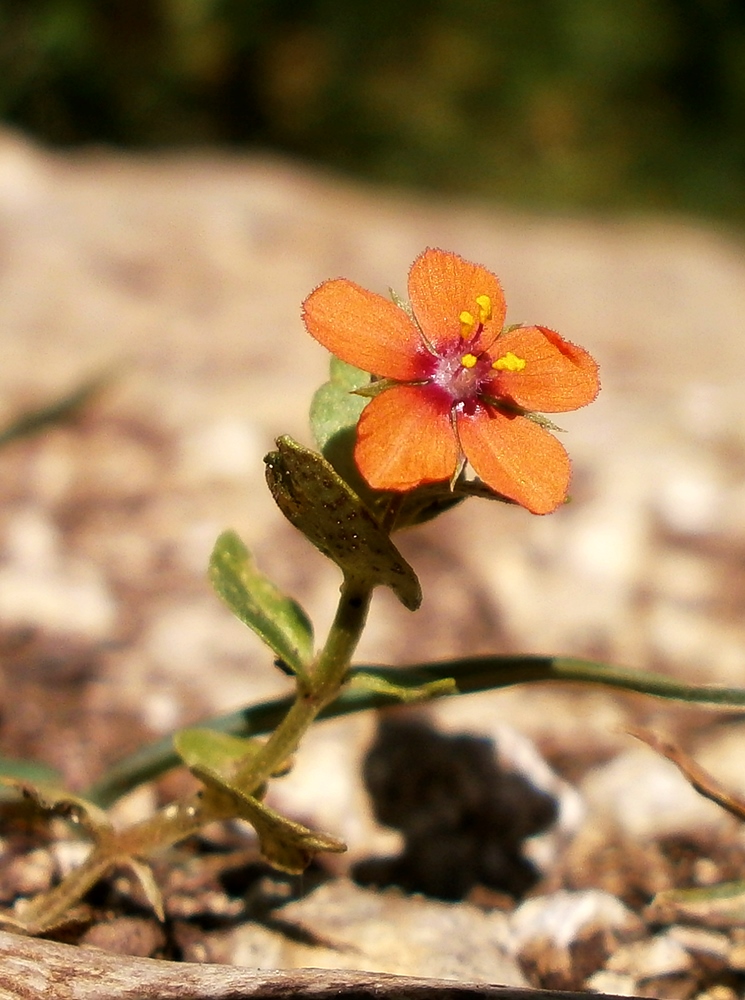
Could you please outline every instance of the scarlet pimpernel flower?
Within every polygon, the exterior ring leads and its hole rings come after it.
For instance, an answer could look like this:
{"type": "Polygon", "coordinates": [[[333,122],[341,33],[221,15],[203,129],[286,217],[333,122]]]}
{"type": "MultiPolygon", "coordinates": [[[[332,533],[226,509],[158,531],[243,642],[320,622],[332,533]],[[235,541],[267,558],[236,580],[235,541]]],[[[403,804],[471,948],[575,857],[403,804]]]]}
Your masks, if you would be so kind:
{"type": "Polygon", "coordinates": [[[412,263],[408,282],[410,310],[343,278],[322,283],[304,302],[303,317],[309,333],[338,358],[376,376],[373,389],[379,389],[364,409],[358,423],[355,460],[362,476],[376,490],[407,491],[424,484],[455,480],[467,460],[479,478],[492,489],[536,513],[549,513],[565,501],[571,471],[568,453],[537,414],[570,411],[593,401],[599,389],[597,366],[591,355],[543,326],[504,327],[506,305],[499,279],[487,269],[441,249],[427,249],[412,263]]]}

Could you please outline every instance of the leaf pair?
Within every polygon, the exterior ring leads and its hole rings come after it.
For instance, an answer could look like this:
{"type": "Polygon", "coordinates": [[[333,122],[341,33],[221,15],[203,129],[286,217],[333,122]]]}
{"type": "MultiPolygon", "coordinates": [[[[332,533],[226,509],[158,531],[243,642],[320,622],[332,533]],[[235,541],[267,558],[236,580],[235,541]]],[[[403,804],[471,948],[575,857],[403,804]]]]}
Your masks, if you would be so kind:
{"type": "Polygon", "coordinates": [[[209,808],[211,799],[228,797],[234,807],[236,816],[248,821],[257,832],[261,852],[268,862],[278,869],[295,874],[303,872],[315,854],[323,851],[340,853],[346,850],[346,844],[330,835],[313,831],[281,815],[260,801],[265,789],[248,792],[236,781],[236,775],[250,757],[261,753],[262,745],[259,741],[243,739],[207,729],[192,729],[179,732],[174,738],[175,748],[187,766],[207,787],[205,806],[209,808]]]}

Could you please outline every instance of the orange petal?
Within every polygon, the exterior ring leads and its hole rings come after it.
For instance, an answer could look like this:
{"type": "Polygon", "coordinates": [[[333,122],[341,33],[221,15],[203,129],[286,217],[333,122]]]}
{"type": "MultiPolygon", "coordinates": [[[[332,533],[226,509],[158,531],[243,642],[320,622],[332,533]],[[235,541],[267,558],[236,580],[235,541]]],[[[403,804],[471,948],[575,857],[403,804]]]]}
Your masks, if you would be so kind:
{"type": "Polygon", "coordinates": [[[492,346],[490,353],[494,361],[510,352],[527,363],[521,371],[500,371],[484,391],[499,398],[508,398],[528,410],[544,412],[564,412],[584,406],[595,398],[599,389],[598,366],[588,352],[562,339],[557,333],[542,327],[520,327],[501,336],[492,346]]]}
{"type": "Polygon", "coordinates": [[[419,485],[449,479],[455,470],[459,454],[456,438],[451,425],[448,402],[432,396],[424,387],[394,386],[372,399],[363,411],[358,424],[355,457],[360,473],[375,490],[409,491],[419,485]]]}
{"type": "Polygon", "coordinates": [[[496,276],[482,266],[467,261],[455,254],[438,249],[427,249],[414,261],[409,274],[408,290],[413,311],[429,342],[437,349],[461,339],[460,313],[466,311],[478,317],[477,297],[485,295],[491,299],[492,317],[486,321],[482,332],[478,339],[469,343],[469,350],[475,353],[488,349],[503,327],[506,309],[502,288],[496,276]]]}
{"type": "Polygon", "coordinates": [[[342,360],[375,375],[404,381],[419,378],[423,376],[422,359],[429,357],[419,332],[406,313],[392,302],[345,279],[336,279],[325,282],[313,291],[303,304],[303,319],[310,334],[332,353],[342,360]]]}
{"type": "Polygon", "coordinates": [[[459,414],[457,420],[458,433],[463,451],[477,475],[494,490],[510,497],[535,514],[544,514],[555,510],[565,499],[571,472],[569,457],[558,440],[537,424],[520,415],[507,415],[491,408],[480,407],[473,416],[459,414]]]}

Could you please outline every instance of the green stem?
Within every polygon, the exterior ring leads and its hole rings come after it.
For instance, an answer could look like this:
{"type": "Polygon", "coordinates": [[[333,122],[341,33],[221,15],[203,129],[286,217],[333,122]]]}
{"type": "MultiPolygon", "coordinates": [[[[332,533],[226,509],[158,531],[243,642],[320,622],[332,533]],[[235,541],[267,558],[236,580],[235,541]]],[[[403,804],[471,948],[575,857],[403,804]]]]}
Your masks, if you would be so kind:
{"type": "Polygon", "coordinates": [[[337,698],[349,672],[351,660],[364,628],[372,594],[372,588],[346,577],[342,585],[338,607],[325,644],[308,676],[298,682],[298,692],[289,710],[274,730],[260,753],[251,757],[243,767],[238,769],[234,777],[235,783],[249,793],[282,768],[297,748],[301,738],[322,710],[337,698]]]}
{"type": "MultiPolygon", "coordinates": [[[[412,664],[407,667],[358,666],[349,671],[350,678],[358,673],[375,674],[394,684],[413,687],[443,678],[454,677],[460,694],[498,689],[521,683],[553,681],[571,681],[606,686],[661,698],[731,709],[745,709],[745,689],[680,683],[666,676],[582,659],[527,655],[471,657],[435,663],[412,664]]],[[[136,752],[115,765],[83,794],[86,798],[105,808],[132,789],[181,764],[169,736],[136,752]]],[[[205,727],[244,737],[261,735],[274,730],[290,712],[295,698],[288,696],[245,708],[207,721],[205,727]]],[[[346,688],[332,703],[328,703],[317,712],[318,718],[331,718],[399,703],[395,697],[378,692],[346,688]]]]}

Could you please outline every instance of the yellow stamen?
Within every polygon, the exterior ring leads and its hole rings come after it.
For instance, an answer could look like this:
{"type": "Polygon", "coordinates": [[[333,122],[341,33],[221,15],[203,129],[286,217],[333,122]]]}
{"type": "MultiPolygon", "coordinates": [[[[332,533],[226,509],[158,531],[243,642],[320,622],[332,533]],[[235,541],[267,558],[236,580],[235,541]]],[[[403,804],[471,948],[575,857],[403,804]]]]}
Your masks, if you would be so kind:
{"type": "Polygon", "coordinates": [[[506,371],[515,372],[522,371],[526,366],[526,360],[518,357],[511,352],[507,352],[503,357],[499,358],[492,363],[492,368],[499,371],[506,371]]]}
{"type": "Polygon", "coordinates": [[[480,312],[479,314],[480,322],[483,324],[492,317],[492,303],[490,297],[486,295],[481,295],[476,297],[476,302],[479,307],[480,312]]]}
{"type": "Polygon", "coordinates": [[[472,354],[468,353],[463,355],[461,359],[461,363],[465,368],[470,369],[476,365],[478,360],[476,356],[472,354]]]}
{"type": "Polygon", "coordinates": [[[471,334],[476,324],[475,319],[471,313],[467,311],[460,312],[459,320],[461,325],[461,337],[466,340],[471,334]]]}

